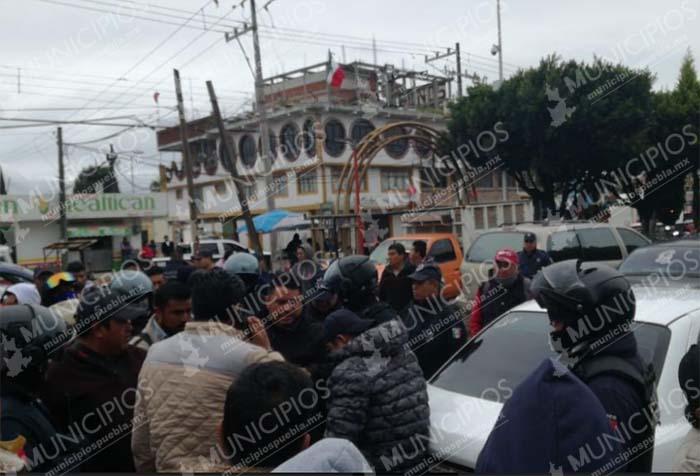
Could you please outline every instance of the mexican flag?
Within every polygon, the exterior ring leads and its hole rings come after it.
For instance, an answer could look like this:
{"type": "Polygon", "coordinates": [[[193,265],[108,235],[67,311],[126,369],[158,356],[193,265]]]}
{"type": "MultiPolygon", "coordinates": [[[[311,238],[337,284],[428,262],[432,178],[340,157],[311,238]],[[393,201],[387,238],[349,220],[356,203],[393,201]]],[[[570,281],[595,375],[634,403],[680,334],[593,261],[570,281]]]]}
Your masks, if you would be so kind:
{"type": "Polygon", "coordinates": [[[345,72],[343,67],[332,61],[331,66],[327,79],[327,83],[333,88],[340,88],[345,78],[345,72]]]}

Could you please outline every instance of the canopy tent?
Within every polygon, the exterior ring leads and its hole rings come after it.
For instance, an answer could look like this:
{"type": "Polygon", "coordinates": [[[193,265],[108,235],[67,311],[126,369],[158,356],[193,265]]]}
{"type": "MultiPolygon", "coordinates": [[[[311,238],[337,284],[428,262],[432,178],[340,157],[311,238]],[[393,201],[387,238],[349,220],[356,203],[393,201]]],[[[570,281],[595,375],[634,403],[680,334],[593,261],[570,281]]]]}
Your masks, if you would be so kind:
{"type": "MultiPolygon", "coordinates": [[[[310,221],[304,218],[303,214],[290,212],[286,210],[278,209],[257,216],[252,219],[257,232],[265,234],[275,231],[282,231],[304,229],[310,227],[310,221]]],[[[247,233],[247,226],[244,224],[238,227],[238,233],[247,233]]]]}

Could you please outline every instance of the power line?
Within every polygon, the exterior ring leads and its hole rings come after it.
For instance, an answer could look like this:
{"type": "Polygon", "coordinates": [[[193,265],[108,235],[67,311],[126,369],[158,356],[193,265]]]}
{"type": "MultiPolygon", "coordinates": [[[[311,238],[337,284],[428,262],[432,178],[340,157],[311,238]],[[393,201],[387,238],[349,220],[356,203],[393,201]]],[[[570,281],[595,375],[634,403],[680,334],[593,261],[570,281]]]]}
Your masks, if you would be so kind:
{"type": "MultiPolygon", "coordinates": [[[[151,50],[124,73],[120,76],[124,77],[133,71],[137,67],[145,61],[172,38],[176,34],[194,17],[194,15],[181,24],[162,41],[157,46],[151,50]]],[[[93,103],[100,96],[98,95],[84,102],[83,106],[87,106],[93,103]]],[[[26,144],[10,152],[18,152],[19,150],[23,150],[32,144],[26,144]]],[[[208,0],[203,4],[202,9],[209,5],[214,0],[208,0]]],[[[139,81],[139,83],[147,79],[148,75],[139,81]]],[[[69,116],[69,119],[75,116],[75,113],[69,116]]],[[[110,106],[115,101],[105,104],[110,106]]],[[[105,89],[106,92],[114,83],[105,89]]],[[[193,42],[188,42],[186,46],[187,47],[193,42]]],[[[195,40],[199,38],[199,35],[195,40]]]]}

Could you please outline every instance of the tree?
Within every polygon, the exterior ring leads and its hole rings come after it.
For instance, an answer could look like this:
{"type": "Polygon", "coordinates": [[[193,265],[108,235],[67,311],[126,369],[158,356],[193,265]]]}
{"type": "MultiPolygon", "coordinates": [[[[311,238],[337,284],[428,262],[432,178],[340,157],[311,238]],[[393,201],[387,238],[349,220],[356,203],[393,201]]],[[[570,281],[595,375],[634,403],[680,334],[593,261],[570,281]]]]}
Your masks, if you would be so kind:
{"type": "Polygon", "coordinates": [[[161,184],[159,180],[153,180],[149,186],[150,191],[153,192],[160,192],[161,190],[161,184]]]}
{"type": "Polygon", "coordinates": [[[73,194],[93,194],[101,191],[104,193],[119,193],[119,188],[118,183],[111,167],[103,165],[104,166],[93,166],[84,168],[80,173],[74,182],[73,189],[73,194]]]}
{"type": "Polygon", "coordinates": [[[3,171],[1,167],[0,168],[0,195],[7,195],[8,191],[6,185],[3,171]]]}
{"type": "MultiPolygon", "coordinates": [[[[690,124],[692,129],[696,135],[700,135],[699,124],[700,126],[700,82],[696,71],[692,54],[690,49],[688,49],[681,65],[678,82],[673,92],[673,96],[684,117],[686,124],[690,124]]],[[[697,140],[695,144],[691,144],[689,148],[688,154],[695,166],[691,171],[692,177],[692,189],[693,193],[692,198],[693,219],[695,230],[700,228],[700,148],[697,140]]]]}
{"type": "Polygon", "coordinates": [[[487,154],[469,154],[463,158],[471,167],[482,166],[495,156],[500,157],[506,170],[534,200],[536,218],[555,213],[567,217],[578,197],[585,196],[588,202],[598,202],[605,191],[598,186],[600,179],[640,151],[646,140],[652,104],[651,86],[653,78],[648,70],[635,70],[597,58],[590,64],[573,61],[564,62],[555,54],[542,59],[538,67],[519,71],[496,90],[486,85],[477,85],[468,89],[468,95],[453,106],[446,145],[453,151],[459,149],[460,145],[475,142],[478,136],[500,122],[508,137],[487,154]],[[617,91],[615,85],[620,83],[623,77],[624,92],[617,91]]]}

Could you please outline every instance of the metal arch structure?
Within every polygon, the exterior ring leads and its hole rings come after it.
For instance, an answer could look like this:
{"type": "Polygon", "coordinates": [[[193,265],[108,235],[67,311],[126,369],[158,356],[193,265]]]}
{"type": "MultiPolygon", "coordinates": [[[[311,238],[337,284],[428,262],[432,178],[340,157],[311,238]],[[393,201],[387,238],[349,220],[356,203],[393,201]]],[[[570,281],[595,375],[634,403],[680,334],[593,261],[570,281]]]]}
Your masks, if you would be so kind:
{"type": "MultiPolygon", "coordinates": [[[[383,150],[387,146],[398,141],[407,140],[421,143],[429,149],[428,157],[433,158],[438,149],[438,142],[440,138],[439,131],[422,123],[413,121],[402,121],[389,124],[374,130],[365,136],[356,146],[350,158],[345,164],[339,177],[338,190],[336,197],[335,214],[349,214],[352,192],[358,193],[357,186],[365,180],[370,165],[379,151],[383,150]],[[398,130],[401,134],[395,135],[391,133],[398,130]],[[352,180],[355,175],[357,173],[357,180],[352,180]]],[[[450,155],[449,159],[457,172],[463,177],[463,171],[458,161],[450,155]]],[[[360,209],[354,212],[359,215],[360,209]]]]}

